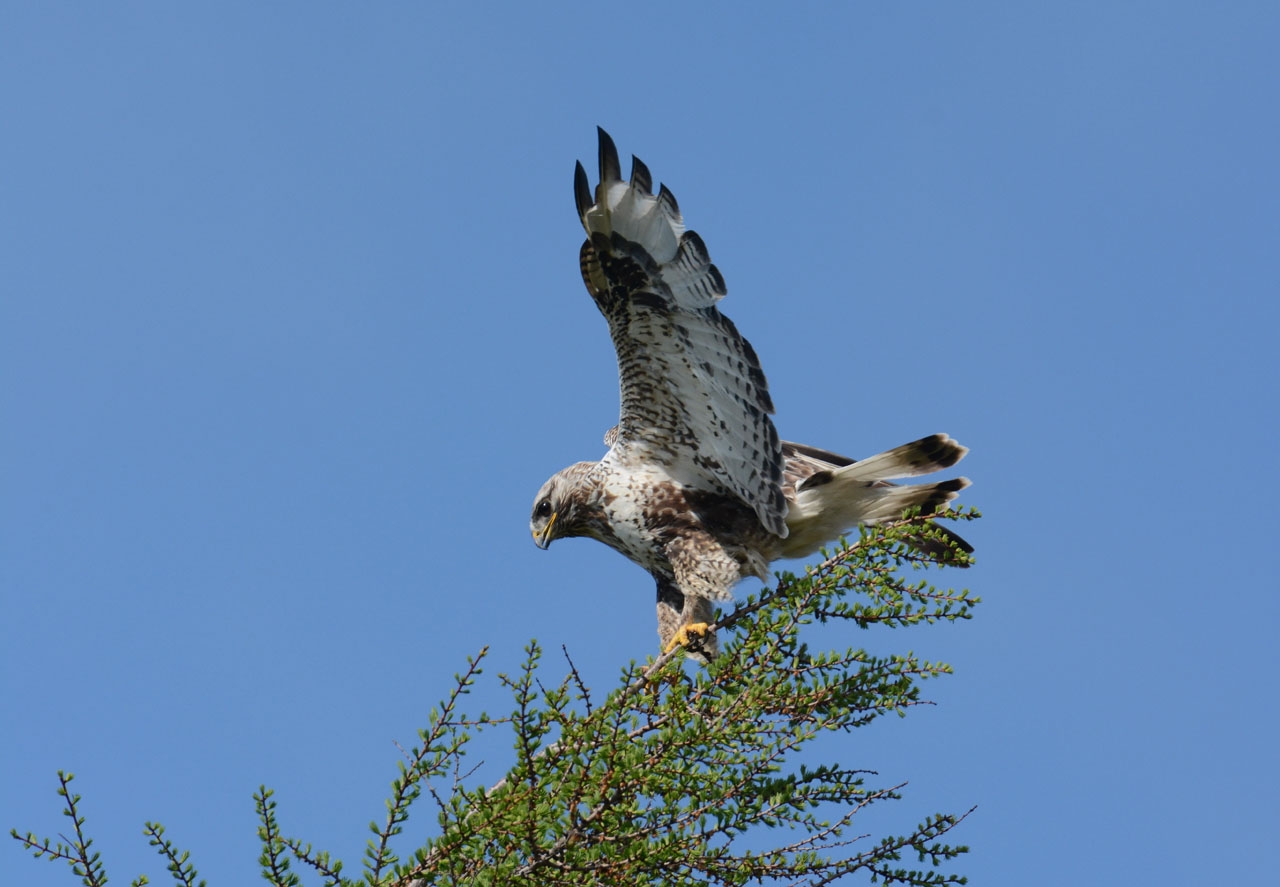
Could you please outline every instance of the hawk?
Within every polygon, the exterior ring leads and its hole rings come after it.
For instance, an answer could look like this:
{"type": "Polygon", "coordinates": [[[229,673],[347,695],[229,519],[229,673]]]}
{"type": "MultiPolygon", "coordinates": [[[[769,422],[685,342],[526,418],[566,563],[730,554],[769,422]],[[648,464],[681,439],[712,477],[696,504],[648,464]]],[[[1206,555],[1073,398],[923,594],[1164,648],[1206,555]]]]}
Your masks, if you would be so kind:
{"type": "MultiPolygon", "coordinates": [[[[663,651],[683,643],[702,662],[717,655],[713,604],[731,600],[734,583],[750,575],[767,580],[772,561],[806,556],[855,527],[896,520],[910,507],[929,514],[953,500],[970,482],[964,477],[926,484],[899,486],[890,480],[924,475],[954,466],[968,451],[946,434],[935,434],[860,461],[779,439],[771,418],[774,409],[755,350],[717,306],[727,289],[699,234],[685,228],[675,197],[663,184],[654,195],[649,168],[633,156],[629,180],[623,179],[614,141],[599,129],[599,183],[593,191],[581,162],[576,165],[574,188],[577,210],[587,236],[580,250],[581,273],[588,292],[607,321],[617,356],[621,399],[619,423],[604,435],[608,451],[599,462],[579,462],[553,475],[536,494],[530,528],[539,548],[563,537],[590,537],[609,545],[648,571],[656,579],[658,631],[663,651]]],[[[950,531],[941,529],[913,544],[941,562],[973,548],[950,531]]]]}

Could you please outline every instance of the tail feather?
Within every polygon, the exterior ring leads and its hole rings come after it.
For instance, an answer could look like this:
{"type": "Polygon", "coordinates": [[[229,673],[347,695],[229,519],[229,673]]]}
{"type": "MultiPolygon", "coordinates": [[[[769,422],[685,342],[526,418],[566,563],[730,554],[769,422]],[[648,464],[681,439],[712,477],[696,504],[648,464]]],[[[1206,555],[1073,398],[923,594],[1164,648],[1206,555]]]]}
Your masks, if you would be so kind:
{"type": "Polygon", "coordinates": [[[930,527],[929,535],[911,536],[908,541],[913,548],[930,559],[938,563],[964,567],[970,566],[968,559],[962,556],[974,553],[973,546],[949,528],[933,523],[930,527]]]}
{"type": "MultiPolygon", "coordinates": [[[[968,449],[945,434],[939,433],[894,448],[863,460],[856,461],[842,469],[848,479],[865,481],[886,480],[921,476],[954,466],[968,453],[968,449]]],[[[817,474],[801,485],[800,490],[819,481],[817,474]]]]}
{"type": "MultiPolygon", "coordinates": [[[[933,513],[954,500],[971,482],[964,476],[931,484],[899,485],[888,482],[892,478],[915,477],[953,466],[969,451],[945,434],[935,434],[871,457],[833,468],[827,462],[816,472],[813,458],[801,448],[787,455],[789,459],[809,463],[792,466],[796,472],[814,471],[796,485],[787,516],[789,534],[782,544],[782,557],[804,557],[859,525],[873,525],[899,519],[907,509],[919,508],[922,513],[933,513]]],[[[914,545],[925,554],[935,553],[944,561],[952,549],[947,541],[922,537],[914,545]]],[[[945,531],[966,553],[973,549],[955,534],[945,531]]]]}
{"type": "MultiPolygon", "coordinates": [[[[849,514],[857,517],[856,523],[869,525],[895,520],[902,517],[904,510],[918,507],[922,513],[933,513],[958,497],[960,491],[970,486],[968,478],[960,477],[932,484],[912,485],[892,485],[885,482],[873,482],[872,486],[861,485],[866,494],[859,496],[854,489],[848,500],[849,514]]],[[[854,478],[851,483],[859,483],[854,478]]]]}

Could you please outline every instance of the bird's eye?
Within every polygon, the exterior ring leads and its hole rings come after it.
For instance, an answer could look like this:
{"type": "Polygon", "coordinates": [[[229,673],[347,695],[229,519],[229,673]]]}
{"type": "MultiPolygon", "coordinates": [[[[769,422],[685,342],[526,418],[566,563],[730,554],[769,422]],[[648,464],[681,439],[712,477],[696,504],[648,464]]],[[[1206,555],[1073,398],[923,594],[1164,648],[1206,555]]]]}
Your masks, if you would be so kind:
{"type": "Polygon", "coordinates": [[[538,518],[546,518],[550,516],[552,511],[552,508],[549,500],[545,499],[538,503],[535,513],[538,518]]]}

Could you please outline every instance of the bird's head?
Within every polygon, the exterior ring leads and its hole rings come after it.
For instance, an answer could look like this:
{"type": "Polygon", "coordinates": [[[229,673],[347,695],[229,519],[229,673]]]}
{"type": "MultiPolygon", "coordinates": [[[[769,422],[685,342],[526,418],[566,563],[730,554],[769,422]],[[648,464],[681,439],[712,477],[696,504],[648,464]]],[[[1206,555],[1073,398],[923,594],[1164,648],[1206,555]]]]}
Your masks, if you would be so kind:
{"type": "Polygon", "coordinates": [[[540,548],[546,549],[554,539],[587,534],[582,526],[583,513],[588,509],[589,473],[599,463],[581,462],[564,469],[552,476],[542,487],[535,498],[530,521],[530,527],[534,541],[540,548]]]}

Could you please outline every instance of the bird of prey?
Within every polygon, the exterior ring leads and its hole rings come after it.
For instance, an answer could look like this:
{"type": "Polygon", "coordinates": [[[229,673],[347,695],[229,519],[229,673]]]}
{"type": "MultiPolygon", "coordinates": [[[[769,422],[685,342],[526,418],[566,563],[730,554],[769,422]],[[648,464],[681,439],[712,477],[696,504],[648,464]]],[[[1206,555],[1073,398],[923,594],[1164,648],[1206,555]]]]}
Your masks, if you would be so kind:
{"type": "MultiPolygon", "coordinates": [[[[531,517],[532,538],[544,550],[557,538],[586,536],[607,544],[647,570],[657,582],[658,638],[664,651],[683,643],[691,656],[704,661],[717,655],[716,638],[709,629],[716,602],[731,601],[734,583],[749,576],[767,579],[771,561],[806,556],[855,527],[900,519],[909,507],[930,514],[954,499],[970,483],[965,477],[918,485],[895,485],[890,480],[925,475],[955,465],[968,451],[946,434],[935,434],[859,461],[779,439],[772,420],[773,406],[755,350],[717,306],[727,289],[700,236],[685,227],[675,197],[663,184],[654,196],[649,169],[634,156],[629,180],[623,180],[614,141],[601,129],[599,133],[599,183],[593,191],[581,162],[577,164],[574,187],[577,209],[587,236],[580,250],[581,271],[587,290],[607,321],[619,364],[621,403],[619,422],[604,435],[608,451],[599,462],[579,462],[553,475],[536,494],[531,517]]],[[[973,549],[956,535],[939,527],[936,535],[918,540],[917,547],[934,559],[947,560],[973,549]]]]}

